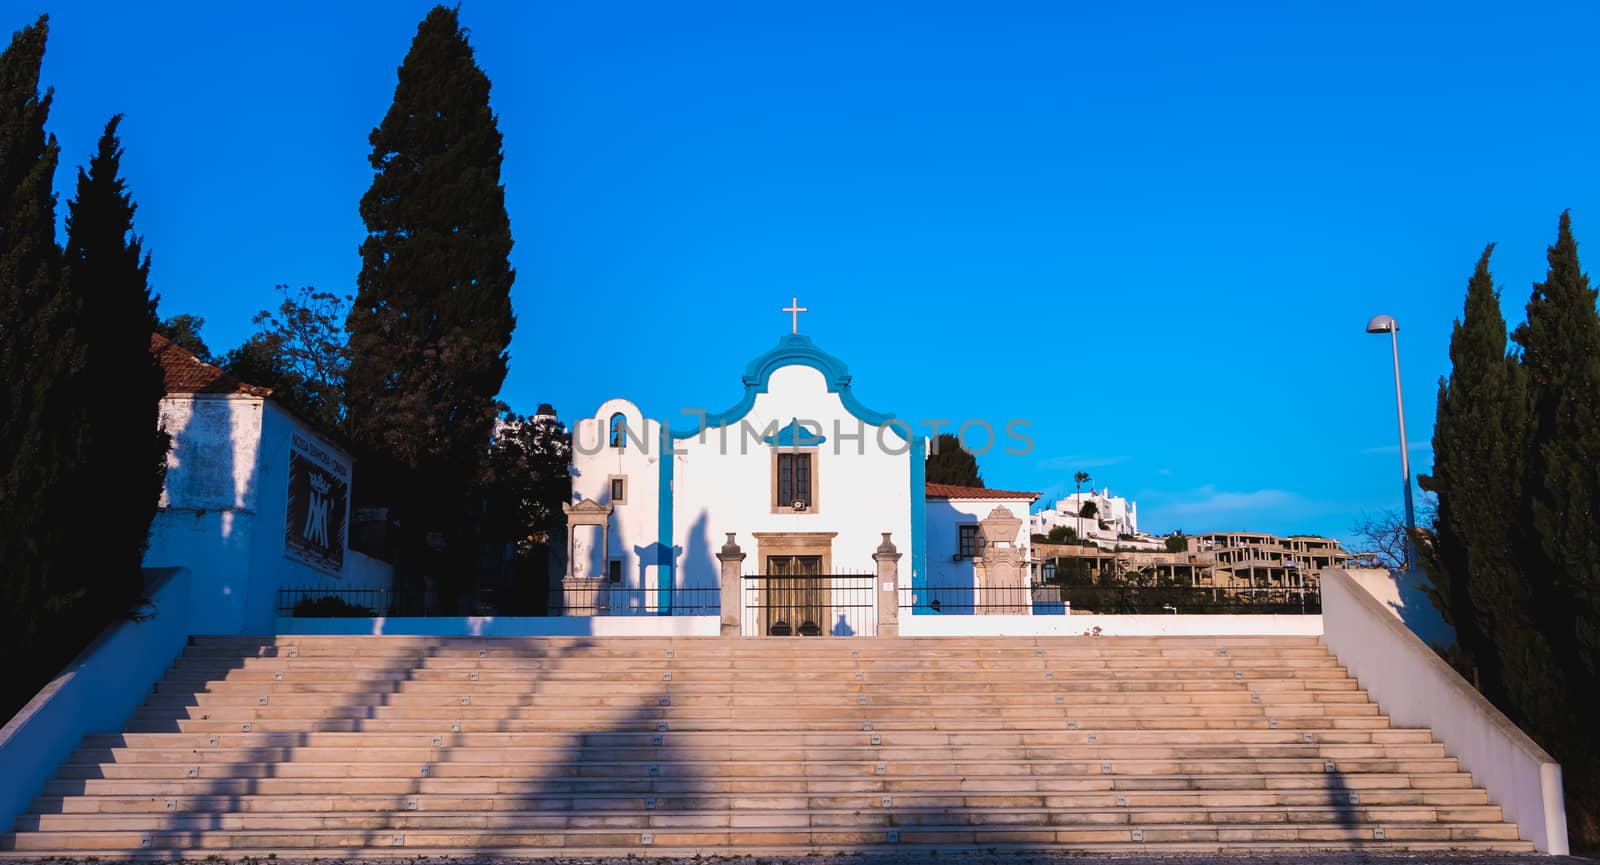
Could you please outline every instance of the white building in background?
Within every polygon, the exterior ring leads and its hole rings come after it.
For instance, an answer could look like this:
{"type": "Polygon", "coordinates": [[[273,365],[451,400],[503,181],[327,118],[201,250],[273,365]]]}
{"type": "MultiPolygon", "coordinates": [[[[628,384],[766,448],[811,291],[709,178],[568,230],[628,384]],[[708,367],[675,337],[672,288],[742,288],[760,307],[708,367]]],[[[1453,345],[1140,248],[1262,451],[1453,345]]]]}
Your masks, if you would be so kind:
{"type": "Polygon", "coordinates": [[[284,589],[388,589],[392,581],[392,566],[348,548],[350,488],[354,458],[271,398],[271,389],[242,382],[160,335],[152,335],[152,350],[162,368],[166,393],[160,403],[160,424],[172,436],[159,509],[153,520],[143,564],[147,568],[183,567],[191,571],[194,611],[205,620],[206,633],[271,633],[284,589]]]}
{"type": "Polygon", "coordinates": [[[935,497],[924,483],[926,442],[906,420],[865,407],[855,398],[846,365],[797,333],[785,336],[744,368],[742,396],[722,412],[687,411],[663,424],[624,398],[609,399],[573,426],[572,484],[562,605],[568,614],[684,611],[686,607],[716,608],[733,580],[739,580],[740,603],[721,602],[724,628],[738,626],[747,634],[871,634],[894,618],[899,605],[927,608],[933,598],[930,577],[970,599],[980,581],[992,595],[1004,586],[1027,588],[1025,512],[1035,493],[1010,494],[1003,500],[945,490],[935,497]]]}
{"type": "Polygon", "coordinates": [[[1034,534],[1048,534],[1053,527],[1062,526],[1071,527],[1079,538],[1090,540],[1109,549],[1120,543],[1124,546],[1146,544],[1160,541],[1140,535],[1137,523],[1137,505],[1128,499],[1111,495],[1108,489],[1076,493],[1057,500],[1053,506],[1029,515],[1029,531],[1034,534]],[[1085,506],[1093,503],[1094,517],[1082,516],[1085,506]]]}
{"type": "Polygon", "coordinates": [[[959,613],[981,610],[996,614],[1029,614],[1033,607],[1031,587],[1022,581],[992,579],[989,564],[1009,555],[1024,566],[1031,562],[1031,545],[1025,515],[1040,493],[929,483],[925,485],[926,503],[926,534],[929,605],[936,604],[940,613],[959,613]]]}

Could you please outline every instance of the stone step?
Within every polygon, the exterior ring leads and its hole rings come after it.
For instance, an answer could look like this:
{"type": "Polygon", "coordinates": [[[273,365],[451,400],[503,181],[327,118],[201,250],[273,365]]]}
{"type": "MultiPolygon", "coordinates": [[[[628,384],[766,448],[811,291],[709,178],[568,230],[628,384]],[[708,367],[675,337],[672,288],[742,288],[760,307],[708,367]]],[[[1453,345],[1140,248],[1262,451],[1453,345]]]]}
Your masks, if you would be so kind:
{"type": "Polygon", "coordinates": [[[958,652],[972,654],[995,652],[1018,654],[1045,652],[1165,651],[1179,653],[1226,650],[1263,649],[1273,651],[1314,650],[1324,648],[1318,636],[1232,635],[1169,635],[1121,636],[1087,639],[1076,636],[930,637],[854,637],[850,639],[783,639],[703,637],[658,638],[641,636],[613,637],[451,637],[376,635],[282,635],[258,638],[192,637],[187,647],[196,651],[220,650],[239,655],[282,648],[314,648],[351,651],[402,650],[425,652],[520,652],[553,656],[596,655],[623,652],[641,655],[657,655],[668,652],[714,655],[770,655],[778,658],[868,655],[873,653],[958,652]]]}
{"type": "MultiPolygon", "coordinates": [[[[270,705],[315,708],[367,705],[381,698],[386,708],[461,705],[461,697],[469,697],[472,705],[517,707],[564,708],[656,706],[664,694],[680,709],[743,707],[783,710],[803,698],[799,693],[708,693],[676,687],[631,694],[569,694],[531,693],[460,682],[447,687],[408,688],[387,692],[355,693],[272,691],[257,688],[185,694],[156,693],[145,700],[145,707],[225,707],[270,705]]],[[[1337,704],[1371,706],[1365,691],[1314,692],[1246,690],[1138,693],[1090,693],[1042,688],[1005,693],[914,693],[842,687],[828,694],[804,694],[805,701],[847,701],[866,697],[873,705],[934,708],[942,712],[955,709],[1045,705],[1204,705],[1208,706],[1337,704]]]]}
{"type": "MultiPolygon", "coordinates": [[[[669,681],[676,687],[689,686],[750,693],[789,692],[804,688],[822,689],[843,684],[908,690],[1015,691],[1037,687],[1039,680],[1012,675],[965,677],[923,672],[900,674],[858,671],[839,671],[776,680],[770,675],[707,676],[693,671],[632,672],[607,675],[575,675],[567,671],[529,676],[485,668],[462,670],[417,670],[410,674],[352,676],[349,671],[292,669],[274,671],[265,669],[184,675],[170,674],[159,683],[158,691],[189,692],[226,687],[271,687],[312,691],[323,689],[393,690],[398,687],[444,686],[466,681],[485,686],[501,684],[524,689],[535,687],[542,692],[583,693],[602,684],[611,689],[646,689],[669,681]]],[[[1344,691],[1358,689],[1357,683],[1346,677],[1276,677],[1255,670],[1235,676],[1160,675],[1131,672],[1107,675],[1070,671],[1053,671],[1053,677],[1046,681],[1078,691],[1199,691],[1239,689],[1344,691]]]]}
{"type": "Polygon", "coordinates": [[[656,777],[729,778],[780,776],[791,777],[940,776],[958,775],[969,778],[1039,776],[1138,775],[1398,773],[1411,774],[1453,773],[1459,769],[1454,758],[1441,757],[1332,759],[1323,757],[1187,758],[1098,757],[1071,759],[996,759],[964,761],[949,759],[892,759],[885,755],[877,758],[818,760],[795,755],[793,759],[696,759],[670,753],[655,761],[554,760],[543,762],[494,761],[426,759],[401,762],[360,761],[210,762],[193,759],[173,764],[62,764],[56,779],[162,779],[349,778],[398,779],[420,777],[536,781],[549,778],[656,777]]]}
{"type": "MultiPolygon", "coordinates": [[[[733,810],[870,809],[882,807],[882,793],[814,796],[801,795],[715,794],[692,792],[681,795],[661,795],[648,802],[644,795],[567,796],[403,794],[398,796],[265,794],[154,797],[142,795],[109,795],[38,798],[33,804],[31,814],[297,813],[407,811],[570,811],[733,810]]],[[[1461,807],[1489,805],[1486,793],[1480,788],[1450,789],[1371,788],[1343,793],[1320,788],[1307,790],[1220,791],[1216,790],[1118,791],[1057,794],[968,794],[944,792],[901,792],[893,795],[891,805],[897,808],[1041,808],[1055,810],[1083,808],[1175,808],[1198,812],[1208,808],[1334,807],[1340,799],[1344,805],[1461,807]]]]}
{"type": "Polygon", "coordinates": [[[365,749],[374,748],[440,747],[640,748],[667,745],[691,748],[757,748],[801,746],[811,748],[898,747],[1045,747],[1089,744],[1086,737],[1093,731],[1099,744],[1156,746],[1432,744],[1434,738],[1428,729],[1400,728],[1365,730],[1326,729],[1313,732],[1284,729],[1183,729],[1149,730],[1130,729],[1066,730],[1059,727],[1051,730],[959,732],[894,730],[890,731],[800,732],[784,729],[738,732],[676,732],[669,734],[591,731],[568,733],[469,732],[465,733],[309,733],[229,732],[216,735],[216,743],[203,733],[117,733],[88,735],[83,744],[84,748],[225,749],[246,750],[269,747],[365,749]]]}
{"type": "MultiPolygon", "coordinates": [[[[20,833],[9,838],[9,846],[20,853],[66,849],[89,851],[190,850],[263,850],[275,852],[385,847],[405,847],[407,856],[428,849],[626,848],[756,849],[775,847],[833,848],[896,844],[973,845],[1004,844],[1043,844],[1047,845],[1203,843],[1212,844],[1335,844],[1376,842],[1375,828],[1334,823],[1260,826],[1150,825],[1135,829],[1124,827],[1066,828],[1015,826],[924,825],[895,830],[878,828],[822,829],[761,826],[721,830],[671,830],[652,832],[647,844],[640,832],[610,829],[570,829],[554,832],[503,830],[421,830],[395,834],[378,830],[264,831],[83,831],[20,833]]],[[[1402,824],[1385,828],[1384,847],[1397,841],[1470,842],[1509,842],[1509,849],[1523,849],[1512,826],[1502,823],[1466,823],[1462,824],[1402,824]]]]}
{"type": "Polygon", "coordinates": [[[1077,807],[1070,809],[998,807],[918,807],[897,803],[887,807],[853,808],[802,807],[784,810],[740,809],[697,810],[575,811],[402,810],[375,813],[253,812],[230,814],[168,812],[124,815],[90,814],[30,814],[18,822],[18,832],[119,831],[253,831],[367,829],[442,830],[465,828],[480,830],[537,830],[727,828],[748,826],[827,827],[956,825],[967,826],[1155,826],[1179,824],[1256,825],[1293,824],[1495,824],[1503,819],[1499,807],[1486,805],[1433,807],[1364,805],[1249,808],[1210,807],[1200,810],[1166,807],[1077,807]]]}
{"type": "Polygon", "coordinates": [[[456,654],[398,652],[388,653],[342,653],[336,649],[314,651],[291,648],[242,657],[221,652],[207,653],[186,649],[176,663],[215,667],[245,667],[272,664],[315,666],[344,662],[352,669],[373,669],[423,667],[495,666],[508,669],[554,669],[579,663],[592,670],[687,669],[730,672],[740,670],[770,669],[779,671],[861,669],[945,669],[974,671],[1060,669],[1121,669],[1190,667],[1198,669],[1255,668],[1324,668],[1338,666],[1338,660],[1324,649],[1303,651],[1235,652],[1225,655],[1206,652],[1195,654],[1134,652],[1112,653],[997,654],[906,652],[834,657],[794,654],[783,657],[744,655],[673,656],[628,654],[557,657],[504,653],[480,655],[470,651],[456,654]]]}
{"type": "Polygon", "coordinates": [[[415,742],[413,748],[365,746],[355,751],[339,747],[272,746],[252,749],[218,748],[188,749],[128,748],[103,749],[79,748],[62,766],[75,772],[98,766],[221,764],[243,766],[288,763],[333,763],[500,762],[519,765],[630,762],[644,763],[689,761],[766,762],[781,760],[862,760],[915,762],[939,760],[1048,760],[1053,761],[1143,759],[1313,759],[1317,760],[1436,759],[1445,757],[1443,744],[1349,745],[1305,743],[1257,745],[1221,745],[1199,746],[1082,744],[1064,745],[921,747],[890,744],[812,747],[796,744],[753,747],[694,745],[664,738],[661,746],[617,747],[481,747],[415,742]]]}
{"type": "Polygon", "coordinates": [[[784,725],[795,731],[858,730],[871,722],[873,730],[1020,731],[1072,729],[1075,722],[1084,730],[1132,729],[1137,730],[1380,730],[1389,728],[1389,719],[1382,715],[1361,717],[1267,717],[1263,714],[1239,717],[1172,717],[1136,718],[1123,713],[1091,718],[1066,718],[1064,713],[1045,717],[936,719],[883,717],[865,710],[852,717],[769,719],[743,718],[670,718],[668,712],[632,712],[629,718],[605,718],[603,726],[594,715],[542,716],[531,718],[337,718],[333,719],[279,718],[234,719],[141,717],[137,712],[125,727],[131,733],[189,732],[196,733],[287,732],[302,733],[343,731],[437,733],[448,732],[590,732],[600,725],[613,733],[770,730],[784,725]]]}
{"type": "Polygon", "coordinates": [[[635,793],[643,795],[776,794],[827,795],[853,793],[943,792],[1029,794],[1148,790],[1332,790],[1336,792],[1376,789],[1446,790],[1471,788],[1471,777],[1465,773],[1438,771],[1423,774],[1324,772],[1163,774],[1034,774],[993,777],[889,773],[878,775],[871,766],[850,775],[712,777],[627,775],[535,778],[525,776],[497,778],[421,776],[420,767],[407,778],[372,778],[201,778],[172,780],[56,779],[46,783],[45,796],[103,795],[194,796],[269,794],[298,795],[482,795],[511,794],[534,795],[582,794],[589,796],[635,793]]]}
{"type": "Polygon", "coordinates": [[[943,727],[988,722],[993,726],[1075,719],[1088,723],[1114,718],[1133,720],[1168,719],[1224,720],[1267,719],[1350,719],[1379,717],[1375,704],[1191,704],[1068,704],[1008,705],[953,708],[881,704],[872,700],[839,700],[832,706],[798,706],[786,713],[781,707],[675,707],[668,705],[571,707],[530,705],[508,706],[473,702],[469,694],[455,700],[418,701],[418,705],[299,707],[270,704],[237,706],[147,705],[134,712],[133,721],[211,720],[245,722],[275,720],[302,724],[341,719],[430,721],[437,727],[452,721],[489,720],[499,723],[527,720],[556,724],[564,721],[608,727],[648,721],[674,721],[685,724],[746,723],[773,725],[786,719],[798,724],[836,722],[843,713],[873,720],[918,720],[936,712],[943,727]]]}

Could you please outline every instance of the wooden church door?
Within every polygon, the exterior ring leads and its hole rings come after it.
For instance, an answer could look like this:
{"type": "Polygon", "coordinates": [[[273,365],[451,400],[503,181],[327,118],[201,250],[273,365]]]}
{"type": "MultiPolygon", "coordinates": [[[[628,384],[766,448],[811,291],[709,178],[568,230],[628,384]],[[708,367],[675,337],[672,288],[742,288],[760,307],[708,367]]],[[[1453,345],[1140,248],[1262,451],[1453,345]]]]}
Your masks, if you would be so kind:
{"type": "Polygon", "coordinates": [[[817,636],[822,634],[829,615],[827,599],[828,579],[822,572],[823,558],[819,556],[794,555],[768,557],[764,631],[768,636],[817,636]]]}

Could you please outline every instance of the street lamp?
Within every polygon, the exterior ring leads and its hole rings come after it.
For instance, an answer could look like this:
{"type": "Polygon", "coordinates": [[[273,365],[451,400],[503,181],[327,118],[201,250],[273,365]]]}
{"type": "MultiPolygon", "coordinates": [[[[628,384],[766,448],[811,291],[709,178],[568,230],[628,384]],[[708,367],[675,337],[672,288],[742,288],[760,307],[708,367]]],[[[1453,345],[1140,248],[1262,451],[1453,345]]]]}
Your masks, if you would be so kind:
{"type": "Polygon", "coordinates": [[[1409,468],[1409,456],[1407,448],[1397,340],[1398,323],[1391,315],[1379,314],[1368,321],[1366,332],[1375,334],[1388,333],[1391,337],[1393,358],[1403,480],[1405,528],[1405,566],[1408,571],[1412,568],[1415,556],[1413,542],[1415,527],[1411,474],[1409,468]]]}

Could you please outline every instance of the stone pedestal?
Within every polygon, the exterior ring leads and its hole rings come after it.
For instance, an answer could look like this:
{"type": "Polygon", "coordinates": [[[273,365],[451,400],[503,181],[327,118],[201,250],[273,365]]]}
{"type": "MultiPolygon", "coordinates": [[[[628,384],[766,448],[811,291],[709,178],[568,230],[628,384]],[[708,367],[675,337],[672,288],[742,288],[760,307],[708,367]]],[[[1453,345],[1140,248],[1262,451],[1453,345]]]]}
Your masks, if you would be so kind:
{"type": "Polygon", "coordinates": [[[735,533],[728,532],[726,541],[716,556],[720,564],[720,634],[725,637],[738,637],[741,633],[741,620],[742,606],[740,594],[742,565],[745,555],[735,540],[735,533]]]}
{"type": "Polygon", "coordinates": [[[1031,609],[1030,586],[1015,539],[1023,522],[1008,509],[1002,506],[994,509],[980,524],[983,541],[983,549],[978,561],[981,573],[977,612],[981,614],[1018,613],[1025,609],[1031,609]]]}
{"type": "Polygon", "coordinates": [[[886,532],[882,534],[883,540],[874,553],[873,558],[876,564],[877,636],[898,636],[898,562],[901,557],[891,539],[891,533],[886,532]]]}
{"type": "Polygon", "coordinates": [[[598,609],[598,598],[605,580],[567,576],[562,579],[563,597],[562,616],[591,616],[600,615],[602,611],[598,609]]]}

